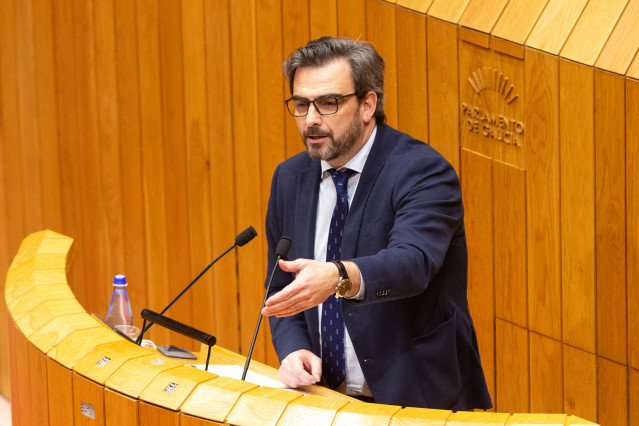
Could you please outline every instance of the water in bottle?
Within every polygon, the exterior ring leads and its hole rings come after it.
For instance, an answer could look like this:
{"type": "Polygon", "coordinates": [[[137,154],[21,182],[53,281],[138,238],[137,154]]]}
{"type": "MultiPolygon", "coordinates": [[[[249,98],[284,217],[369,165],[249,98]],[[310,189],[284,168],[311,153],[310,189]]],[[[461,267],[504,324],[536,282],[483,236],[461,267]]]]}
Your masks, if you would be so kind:
{"type": "Polygon", "coordinates": [[[129,325],[133,325],[133,319],[132,312],[127,291],[127,286],[128,284],[125,275],[115,275],[113,282],[113,291],[106,319],[109,323],[115,326],[129,325]]]}

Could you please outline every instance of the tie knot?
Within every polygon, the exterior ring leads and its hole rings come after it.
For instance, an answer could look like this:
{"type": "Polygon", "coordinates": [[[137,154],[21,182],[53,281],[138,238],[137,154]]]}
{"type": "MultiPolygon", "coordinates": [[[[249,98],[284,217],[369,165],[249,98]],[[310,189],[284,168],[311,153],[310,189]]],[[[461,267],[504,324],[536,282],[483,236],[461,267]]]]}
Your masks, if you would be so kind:
{"type": "Polygon", "coordinates": [[[339,171],[334,169],[329,170],[335,186],[337,194],[343,194],[347,193],[347,182],[350,176],[351,176],[357,172],[349,169],[343,169],[339,171]]]}

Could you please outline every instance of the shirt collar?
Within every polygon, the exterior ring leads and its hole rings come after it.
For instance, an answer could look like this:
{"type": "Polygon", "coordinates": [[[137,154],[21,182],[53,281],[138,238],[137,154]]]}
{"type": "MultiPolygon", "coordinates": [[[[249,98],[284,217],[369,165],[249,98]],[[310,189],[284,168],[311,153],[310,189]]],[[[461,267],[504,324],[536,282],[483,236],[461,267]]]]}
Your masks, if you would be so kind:
{"type": "MultiPolygon", "coordinates": [[[[354,157],[350,160],[340,169],[347,168],[361,174],[375,139],[377,128],[377,126],[375,126],[368,139],[362,148],[356,153],[354,157]]],[[[325,160],[321,160],[321,166],[322,174],[328,170],[333,169],[325,160]]]]}

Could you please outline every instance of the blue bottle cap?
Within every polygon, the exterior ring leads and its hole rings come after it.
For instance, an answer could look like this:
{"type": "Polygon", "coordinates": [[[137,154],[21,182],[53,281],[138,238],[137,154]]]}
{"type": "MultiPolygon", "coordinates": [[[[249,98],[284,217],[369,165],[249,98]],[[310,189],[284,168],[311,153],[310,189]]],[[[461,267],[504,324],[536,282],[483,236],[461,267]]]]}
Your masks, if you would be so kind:
{"type": "Polygon", "coordinates": [[[115,275],[113,282],[114,285],[127,285],[127,283],[125,275],[115,275]]]}

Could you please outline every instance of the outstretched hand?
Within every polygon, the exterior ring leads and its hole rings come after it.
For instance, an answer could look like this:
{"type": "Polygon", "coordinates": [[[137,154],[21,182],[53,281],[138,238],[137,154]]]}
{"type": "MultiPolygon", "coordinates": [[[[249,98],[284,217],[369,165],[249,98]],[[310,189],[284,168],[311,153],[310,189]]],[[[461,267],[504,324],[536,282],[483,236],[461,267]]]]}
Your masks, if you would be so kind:
{"type": "Polygon", "coordinates": [[[262,311],[262,315],[282,317],[293,315],[318,305],[325,301],[329,296],[335,293],[335,288],[339,278],[339,273],[334,264],[307,259],[297,259],[293,261],[279,260],[279,267],[286,272],[292,272],[296,274],[296,278],[282,290],[268,298],[262,311]]]}

